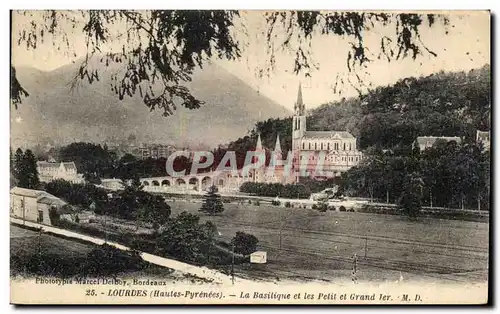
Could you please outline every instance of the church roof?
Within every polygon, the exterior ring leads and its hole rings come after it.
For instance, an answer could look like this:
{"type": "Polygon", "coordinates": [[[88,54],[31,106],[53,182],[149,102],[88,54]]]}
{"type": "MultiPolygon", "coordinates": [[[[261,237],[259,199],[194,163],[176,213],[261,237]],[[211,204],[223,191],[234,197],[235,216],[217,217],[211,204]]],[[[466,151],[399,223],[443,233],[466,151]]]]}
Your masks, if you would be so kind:
{"type": "Polygon", "coordinates": [[[336,136],[346,139],[353,139],[354,137],[353,135],[346,131],[308,131],[304,132],[304,138],[332,138],[336,136]]]}

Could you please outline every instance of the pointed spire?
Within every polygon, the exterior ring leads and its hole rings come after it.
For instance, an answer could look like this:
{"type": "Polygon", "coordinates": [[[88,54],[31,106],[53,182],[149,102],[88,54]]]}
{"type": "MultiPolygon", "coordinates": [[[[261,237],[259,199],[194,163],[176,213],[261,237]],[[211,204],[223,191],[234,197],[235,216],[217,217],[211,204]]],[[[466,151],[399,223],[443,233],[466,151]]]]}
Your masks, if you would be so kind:
{"type": "Polygon", "coordinates": [[[277,137],[274,151],[277,152],[281,153],[282,152],[280,142],[279,134],[278,133],[277,137]]]}
{"type": "Polygon", "coordinates": [[[256,146],[256,151],[262,150],[262,143],[260,135],[260,134],[259,132],[256,146]]]}
{"type": "Polygon", "coordinates": [[[297,97],[297,100],[294,107],[296,114],[300,115],[304,115],[305,110],[305,106],[303,102],[301,83],[300,81],[299,84],[297,97]]]}
{"type": "Polygon", "coordinates": [[[296,105],[300,107],[304,106],[303,105],[302,92],[301,86],[301,82],[299,82],[299,85],[297,98],[296,105]]]}

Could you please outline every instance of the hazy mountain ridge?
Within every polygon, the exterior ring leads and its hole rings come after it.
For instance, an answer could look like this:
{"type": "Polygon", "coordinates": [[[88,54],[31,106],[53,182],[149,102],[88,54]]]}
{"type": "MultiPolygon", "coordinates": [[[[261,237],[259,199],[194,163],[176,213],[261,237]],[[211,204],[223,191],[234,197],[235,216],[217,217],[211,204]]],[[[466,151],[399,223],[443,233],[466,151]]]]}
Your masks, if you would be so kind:
{"type": "MultiPolygon", "coordinates": [[[[60,144],[76,141],[103,142],[110,137],[125,139],[132,133],[142,142],[170,143],[177,145],[200,145],[211,147],[233,140],[246,134],[258,121],[273,117],[283,117],[291,115],[290,111],[256,91],[240,79],[218,66],[211,64],[194,73],[192,82],[186,83],[193,95],[206,102],[200,109],[190,110],[179,106],[173,116],[163,118],[161,110],[150,111],[138,96],[121,100],[111,91],[109,76],[105,74],[100,81],[92,84],[81,82],[75,90],[70,90],[70,83],[78,69],[78,62],[47,72],[27,67],[20,67],[16,69],[19,80],[30,95],[17,109],[11,108],[11,134],[12,146],[34,145],[50,137],[60,144]]],[[[108,70],[101,64],[103,73],[108,70]]]]}

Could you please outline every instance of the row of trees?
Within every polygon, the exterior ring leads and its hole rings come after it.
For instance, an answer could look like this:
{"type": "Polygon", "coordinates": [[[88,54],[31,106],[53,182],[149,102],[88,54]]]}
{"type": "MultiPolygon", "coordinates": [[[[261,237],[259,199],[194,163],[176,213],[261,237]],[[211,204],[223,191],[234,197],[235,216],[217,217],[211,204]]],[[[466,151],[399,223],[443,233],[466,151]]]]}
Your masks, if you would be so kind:
{"type": "Polygon", "coordinates": [[[379,150],[371,152],[360,165],[351,169],[342,176],[341,188],[346,194],[367,197],[389,203],[398,202],[405,191],[418,188],[418,198],[423,205],[437,207],[489,209],[490,181],[490,152],[482,150],[481,146],[474,143],[458,144],[454,141],[450,142],[438,141],[434,146],[421,152],[416,149],[405,155],[396,154],[379,150]]]}
{"type": "Polygon", "coordinates": [[[27,149],[24,153],[19,147],[15,153],[14,158],[12,158],[12,150],[10,153],[10,160],[11,158],[10,169],[11,175],[15,180],[15,182],[11,182],[12,185],[16,185],[24,188],[35,189],[39,188],[40,182],[39,180],[36,162],[36,158],[31,150],[27,149]]]}
{"type": "Polygon", "coordinates": [[[73,184],[64,180],[55,180],[46,184],[46,191],[65,200],[72,205],[93,209],[96,214],[105,214],[125,219],[141,221],[152,224],[156,228],[165,223],[170,215],[170,207],[165,201],[163,196],[144,192],[139,182],[135,181],[129,186],[115,194],[110,195],[106,190],[89,183],[83,184],[73,184]]]}
{"type": "Polygon", "coordinates": [[[269,183],[262,183],[246,182],[241,185],[240,190],[242,192],[256,195],[261,196],[273,197],[294,198],[308,198],[312,192],[305,185],[299,184],[291,184],[269,183]]]}

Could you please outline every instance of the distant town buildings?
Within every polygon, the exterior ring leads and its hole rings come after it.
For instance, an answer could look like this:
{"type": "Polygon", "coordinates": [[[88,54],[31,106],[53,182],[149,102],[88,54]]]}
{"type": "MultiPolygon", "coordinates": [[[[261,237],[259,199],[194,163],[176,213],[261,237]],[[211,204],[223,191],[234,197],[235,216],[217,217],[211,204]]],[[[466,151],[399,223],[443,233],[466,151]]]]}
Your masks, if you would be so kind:
{"type": "Polygon", "coordinates": [[[55,196],[44,191],[15,187],[10,190],[10,215],[17,218],[44,224],[51,225],[50,216],[50,210],[52,209],[56,211],[61,218],[72,219],[73,211],[71,207],[66,202],[55,196]]]}
{"type": "Polygon", "coordinates": [[[37,169],[39,176],[40,182],[50,182],[54,180],[61,179],[68,181],[72,183],[84,183],[83,175],[78,173],[76,166],[74,162],[60,162],[38,161],[37,164],[37,169]]]}
{"type": "Polygon", "coordinates": [[[414,147],[419,147],[420,151],[423,151],[428,148],[433,147],[436,142],[441,141],[449,142],[454,141],[459,145],[462,141],[460,137],[453,137],[433,136],[421,136],[416,138],[415,142],[413,144],[414,147]]]}
{"type": "Polygon", "coordinates": [[[158,159],[162,158],[167,159],[172,153],[176,151],[175,147],[170,145],[154,144],[142,144],[141,146],[131,152],[131,154],[135,156],[139,159],[146,159],[150,158],[154,159],[158,159]]]}
{"type": "Polygon", "coordinates": [[[478,143],[482,143],[483,146],[485,150],[489,150],[490,148],[490,132],[488,131],[483,131],[477,130],[476,137],[476,142],[478,143]]]}

